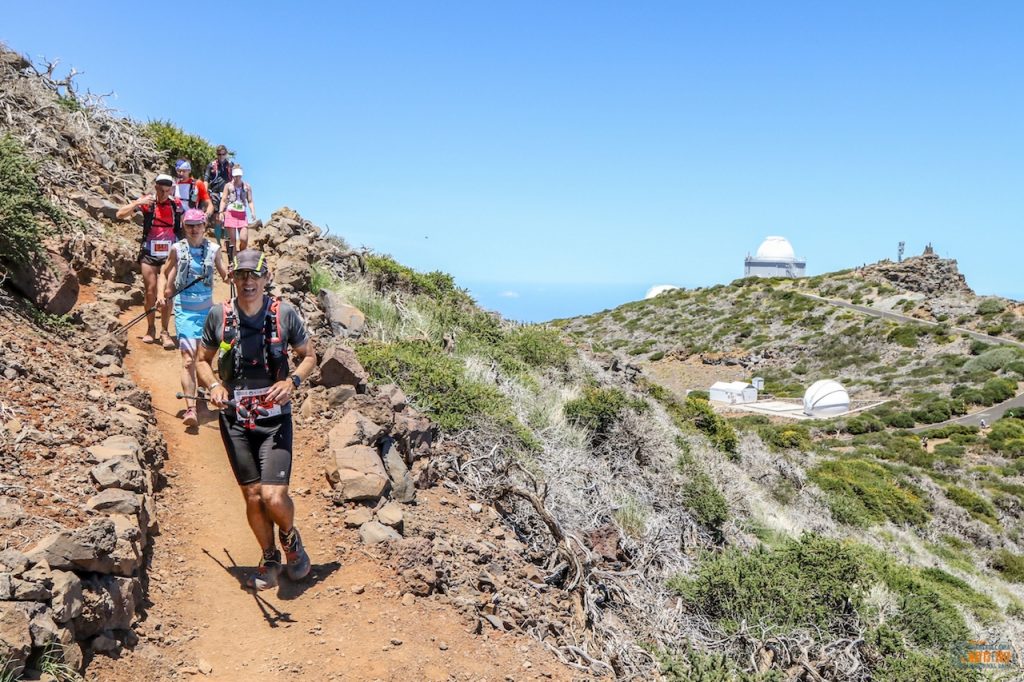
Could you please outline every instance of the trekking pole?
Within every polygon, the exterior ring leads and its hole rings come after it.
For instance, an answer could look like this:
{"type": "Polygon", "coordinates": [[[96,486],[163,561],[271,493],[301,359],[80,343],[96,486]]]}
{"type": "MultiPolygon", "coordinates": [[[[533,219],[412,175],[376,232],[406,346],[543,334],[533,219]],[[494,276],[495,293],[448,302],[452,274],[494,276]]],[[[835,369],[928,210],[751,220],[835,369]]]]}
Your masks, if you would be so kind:
{"type": "MultiPolygon", "coordinates": [[[[118,335],[126,331],[148,315],[157,311],[159,306],[154,305],[112,332],[113,335],[118,335]]],[[[181,289],[175,292],[171,298],[183,292],[206,278],[201,276],[194,279],[181,289]]]]}
{"type": "MultiPolygon", "coordinates": [[[[223,404],[236,410],[239,416],[243,419],[248,419],[249,415],[249,411],[234,400],[223,401],[223,404]]],[[[197,395],[187,395],[182,392],[178,392],[175,397],[178,399],[189,399],[199,401],[210,402],[210,398],[197,395]]],[[[270,412],[261,406],[257,406],[252,409],[260,416],[268,416],[270,412]]]]}

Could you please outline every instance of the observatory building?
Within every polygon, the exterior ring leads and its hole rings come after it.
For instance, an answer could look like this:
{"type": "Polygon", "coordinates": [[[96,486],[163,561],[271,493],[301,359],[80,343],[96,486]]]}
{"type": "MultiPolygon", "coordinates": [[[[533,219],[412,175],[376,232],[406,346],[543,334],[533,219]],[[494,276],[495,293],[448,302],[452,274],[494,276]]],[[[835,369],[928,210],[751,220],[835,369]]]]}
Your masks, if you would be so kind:
{"type": "Polygon", "coordinates": [[[744,277],[756,276],[761,277],[783,277],[796,278],[805,277],[806,261],[796,257],[792,246],[786,238],[779,236],[768,236],[758,248],[754,256],[748,255],[745,260],[744,277]]]}

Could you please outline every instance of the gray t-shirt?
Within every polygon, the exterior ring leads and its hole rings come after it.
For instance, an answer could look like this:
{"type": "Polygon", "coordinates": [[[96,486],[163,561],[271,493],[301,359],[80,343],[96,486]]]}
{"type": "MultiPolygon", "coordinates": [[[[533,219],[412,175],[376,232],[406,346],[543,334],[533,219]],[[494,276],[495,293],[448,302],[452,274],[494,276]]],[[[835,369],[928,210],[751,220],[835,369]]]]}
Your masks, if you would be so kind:
{"type": "MultiPolygon", "coordinates": [[[[238,309],[238,341],[235,352],[241,351],[241,376],[235,376],[230,384],[224,382],[230,390],[248,390],[265,388],[288,376],[289,370],[287,348],[305,345],[310,340],[304,322],[294,306],[284,301],[279,302],[278,320],[281,331],[281,342],[285,352],[280,361],[283,365],[277,378],[271,377],[265,368],[262,349],[264,342],[264,318],[272,299],[265,296],[262,310],[254,316],[247,316],[238,309]]],[[[215,305],[208,314],[203,329],[202,344],[208,349],[218,349],[223,338],[223,310],[221,305],[215,305]]],[[[291,412],[290,403],[282,407],[282,414],[291,412]]]]}

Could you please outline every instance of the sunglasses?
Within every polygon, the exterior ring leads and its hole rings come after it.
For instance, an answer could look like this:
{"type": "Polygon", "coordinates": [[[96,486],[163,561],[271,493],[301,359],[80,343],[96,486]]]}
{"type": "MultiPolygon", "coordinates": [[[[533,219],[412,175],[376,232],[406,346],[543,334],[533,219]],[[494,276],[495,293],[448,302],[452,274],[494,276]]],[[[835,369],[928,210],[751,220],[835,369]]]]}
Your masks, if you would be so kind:
{"type": "Polygon", "coordinates": [[[217,156],[227,156],[227,153],[217,153],[217,156]]]}
{"type": "Polygon", "coordinates": [[[256,280],[263,278],[264,273],[248,270],[235,270],[233,273],[233,278],[244,281],[249,279],[256,280]]]}

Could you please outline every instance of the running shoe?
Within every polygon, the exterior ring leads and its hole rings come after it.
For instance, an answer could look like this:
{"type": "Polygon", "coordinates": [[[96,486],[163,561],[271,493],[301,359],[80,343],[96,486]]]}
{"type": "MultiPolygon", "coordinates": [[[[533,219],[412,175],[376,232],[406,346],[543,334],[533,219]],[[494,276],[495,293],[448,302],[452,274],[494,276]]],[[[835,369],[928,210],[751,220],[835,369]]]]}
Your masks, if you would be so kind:
{"type": "Polygon", "coordinates": [[[304,548],[301,538],[297,529],[293,527],[290,536],[289,541],[282,543],[283,545],[287,562],[286,568],[289,579],[293,581],[299,581],[306,577],[309,573],[311,569],[311,563],[308,555],[304,548]]]}
{"type": "Polygon", "coordinates": [[[183,416],[183,424],[187,427],[193,427],[198,425],[198,420],[197,413],[195,408],[187,408],[183,416]]]}
{"type": "Polygon", "coordinates": [[[282,566],[280,562],[280,552],[275,550],[273,558],[269,558],[263,557],[256,571],[247,577],[245,583],[246,587],[260,591],[275,588],[278,584],[279,576],[282,570],[282,566]]]}

